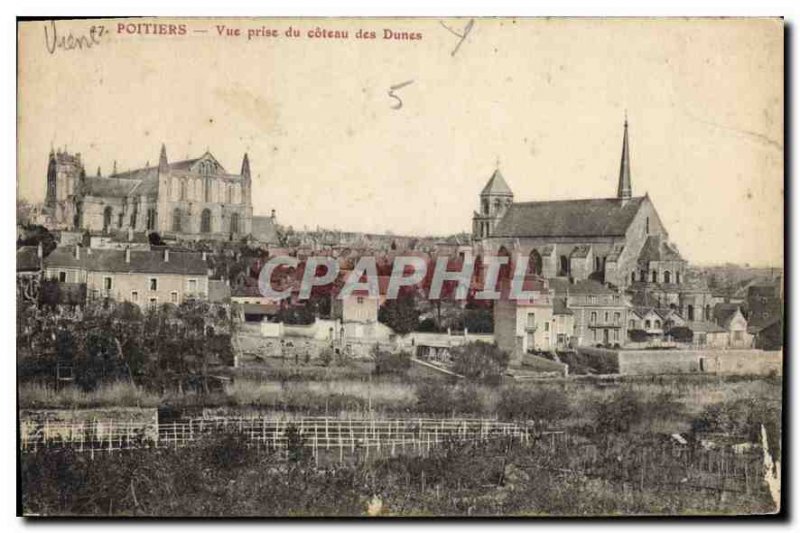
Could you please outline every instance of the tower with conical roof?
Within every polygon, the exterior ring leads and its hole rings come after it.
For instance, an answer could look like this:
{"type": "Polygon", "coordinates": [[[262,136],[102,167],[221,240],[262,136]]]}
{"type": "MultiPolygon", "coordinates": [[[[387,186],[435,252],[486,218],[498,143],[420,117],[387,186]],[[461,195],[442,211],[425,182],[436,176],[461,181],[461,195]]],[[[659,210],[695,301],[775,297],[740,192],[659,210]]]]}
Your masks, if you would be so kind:
{"type": "Polygon", "coordinates": [[[622,202],[623,204],[632,198],[632,191],[630,171],[629,141],[628,138],[628,122],[626,116],[624,124],[623,144],[622,149],[617,196],[622,202]]]}
{"type": "Polygon", "coordinates": [[[478,239],[482,239],[491,236],[494,228],[499,220],[501,219],[513,202],[514,195],[501,173],[499,168],[497,167],[480,194],[480,210],[473,215],[473,238],[478,239]]]}

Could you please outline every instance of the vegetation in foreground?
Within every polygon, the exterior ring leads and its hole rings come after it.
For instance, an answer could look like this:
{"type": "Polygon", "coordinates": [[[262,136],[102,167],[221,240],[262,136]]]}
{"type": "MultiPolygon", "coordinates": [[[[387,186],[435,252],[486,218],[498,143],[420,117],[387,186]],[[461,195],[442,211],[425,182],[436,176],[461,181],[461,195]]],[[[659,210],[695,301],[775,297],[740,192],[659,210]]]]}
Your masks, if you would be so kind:
{"type": "MultiPolygon", "coordinates": [[[[279,454],[244,446],[245,438],[232,434],[209,437],[183,449],[152,449],[97,455],[93,459],[68,449],[45,449],[22,457],[22,500],[25,514],[49,516],[374,516],[603,515],[744,514],[773,512],[775,508],[758,470],[758,458],[749,464],[751,476],[745,485],[734,476],[709,474],[708,461],[691,447],[675,453],[675,443],[645,435],[609,434],[601,438],[574,440],[556,446],[547,438],[525,445],[503,440],[483,443],[449,444],[424,457],[408,456],[316,467],[306,454],[290,449],[288,462],[279,454]]],[[[733,464],[734,473],[748,467],[742,462],[733,464]]]]}

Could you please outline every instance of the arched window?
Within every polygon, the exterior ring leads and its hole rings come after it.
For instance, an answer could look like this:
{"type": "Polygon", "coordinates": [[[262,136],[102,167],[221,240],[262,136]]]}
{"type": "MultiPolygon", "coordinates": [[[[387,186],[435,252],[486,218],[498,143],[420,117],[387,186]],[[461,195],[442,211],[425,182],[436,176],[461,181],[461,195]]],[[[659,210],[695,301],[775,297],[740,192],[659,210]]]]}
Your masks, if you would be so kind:
{"type": "Polygon", "coordinates": [[[712,318],[712,313],[710,305],[706,305],[705,308],[705,320],[706,320],[710,321],[712,318]]]}
{"type": "Polygon", "coordinates": [[[676,278],[676,284],[680,284],[681,281],[680,280],[681,277],[680,272],[676,272],[675,274],[676,278]]]}
{"type": "Polygon", "coordinates": [[[671,276],[670,271],[664,271],[663,276],[664,283],[671,283],[671,276]]]}
{"type": "Polygon", "coordinates": [[[210,179],[209,178],[205,178],[204,183],[204,199],[206,203],[212,202],[211,201],[211,188],[212,184],[210,179]]]}
{"type": "Polygon", "coordinates": [[[181,180],[180,183],[180,200],[183,201],[187,199],[187,185],[186,180],[181,180]]]}
{"type": "Polygon", "coordinates": [[[156,209],[151,207],[147,209],[146,226],[148,231],[154,230],[156,226],[156,209]]]}
{"type": "Polygon", "coordinates": [[[631,274],[631,283],[634,283],[636,280],[636,275],[635,271],[632,271],[631,274]]]}
{"type": "Polygon", "coordinates": [[[181,210],[179,208],[175,208],[173,212],[172,223],[172,231],[177,232],[182,232],[181,228],[182,216],[181,210]]]}
{"type": "Polygon", "coordinates": [[[661,324],[660,320],[655,320],[655,322],[654,324],[656,329],[661,329],[661,324]]]}
{"type": "Polygon", "coordinates": [[[233,201],[233,186],[229,184],[227,187],[227,203],[232,205],[233,201]]]}
{"type": "Polygon", "coordinates": [[[501,246],[498,252],[497,257],[507,257],[508,261],[504,264],[500,266],[500,269],[498,279],[501,280],[511,279],[511,255],[505,246],[501,246]]]}
{"type": "Polygon", "coordinates": [[[534,249],[530,252],[528,269],[530,273],[538,275],[542,275],[543,267],[542,258],[538,250],[534,249]]]}
{"type": "Polygon", "coordinates": [[[565,255],[560,255],[560,265],[559,276],[568,276],[570,271],[570,266],[568,257],[565,255]]]}
{"type": "Polygon", "coordinates": [[[482,202],[482,212],[484,215],[488,215],[489,213],[489,202],[487,199],[483,199],[482,202]]]}
{"type": "Polygon", "coordinates": [[[238,213],[234,213],[231,215],[230,224],[230,232],[234,234],[238,234],[240,232],[239,223],[240,218],[238,213]]]}
{"type": "Polygon", "coordinates": [[[653,270],[651,274],[651,279],[653,283],[656,283],[658,279],[657,272],[658,271],[653,270]]]}
{"type": "Polygon", "coordinates": [[[110,230],[112,218],[112,206],[106,206],[103,212],[103,232],[106,233],[110,230]]]}
{"type": "Polygon", "coordinates": [[[201,233],[211,233],[211,211],[208,209],[203,209],[201,216],[201,233]]]}
{"type": "Polygon", "coordinates": [[[690,305],[687,306],[687,320],[692,321],[694,321],[694,306],[690,304],[690,305]]]}
{"type": "Polygon", "coordinates": [[[600,262],[601,260],[599,256],[596,256],[595,259],[595,272],[599,272],[600,270],[600,262]]]}
{"type": "Polygon", "coordinates": [[[645,319],[644,325],[645,329],[650,329],[651,327],[651,322],[648,318],[646,321],[645,319]]]}
{"type": "Polygon", "coordinates": [[[641,270],[640,273],[640,282],[646,282],[646,272],[645,270],[641,270]]]}
{"type": "Polygon", "coordinates": [[[634,319],[630,319],[628,323],[628,328],[631,329],[635,329],[635,321],[634,319]]]}
{"type": "Polygon", "coordinates": [[[495,213],[499,212],[501,209],[502,204],[500,199],[495,199],[494,205],[494,209],[495,213]]]}
{"type": "Polygon", "coordinates": [[[649,217],[647,217],[646,220],[645,231],[646,229],[646,234],[649,235],[650,233],[649,217]]]}

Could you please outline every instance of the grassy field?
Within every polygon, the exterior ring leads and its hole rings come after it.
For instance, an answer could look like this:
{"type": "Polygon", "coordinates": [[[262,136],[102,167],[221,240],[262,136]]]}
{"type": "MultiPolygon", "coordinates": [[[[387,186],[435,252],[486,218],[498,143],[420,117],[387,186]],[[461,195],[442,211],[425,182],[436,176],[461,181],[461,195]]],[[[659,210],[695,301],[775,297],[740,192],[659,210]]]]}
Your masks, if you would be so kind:
{"type": "Polygon", "coordinates": [[[543,381],[505,381],[495,385],[466,382],[413,366],[407,375],[374,376],[371,363],[352,362],[345,366],[295,365],[273,360],[262,366],[231,369],[232,382],[223,390],[209,394],[162,394],[126,383],[108,384],[88,393],[69,386],[58,390],[35,384],[19,385],[19,405],[24,409],[181,406],[215,408],[223,414],[286,413],[387,417],[428,415],[497,417],[502,420],[537,420],[568,434],[567,444],[557,449],[546,439],[515,448],[493,444],[447,447],[426,458],[403,456],[325,469],[307,463],[285,464],[272,455],[247,448],[235,436],[199,442],[179,451],[161,449],[103,454],[90,460],[67,449],[53,449],[22,455],[23,504],[26,512],[50,515],[198,516],[453,515],[564,515],[768,513],[775,509],[767,490],[756,474],[758,467],[730,454],[723,469],[700,443],[710,439],[727,445],[759,442],[762,424],[766,429],[774,458],[781,459],[781,379],[766,377],[671,376],[598,378],[576,377],[543,381]],[[687,436],[687,449],[676,453],[674,432],[687,436]],[[749,468],[751,485],[741,486],[744,468],[749,468]]]}

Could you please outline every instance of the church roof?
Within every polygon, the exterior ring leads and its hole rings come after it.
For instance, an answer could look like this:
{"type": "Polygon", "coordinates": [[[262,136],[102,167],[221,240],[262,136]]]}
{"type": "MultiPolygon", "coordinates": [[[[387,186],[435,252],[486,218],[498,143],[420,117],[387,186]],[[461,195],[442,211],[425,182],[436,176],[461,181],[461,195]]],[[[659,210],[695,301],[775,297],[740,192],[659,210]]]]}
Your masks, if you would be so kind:
{"type": "Polygon", "coordinates": [[[494,230],[492,236],[501,237],[568,237],[621,236],[625,234],[645,197],[637,197],[623,203],[618,198],[547,201],[514,203],[509,208],[494,230]]]}
{"type": "Polygon", "coordinates": [[[109,177],[87,177],[84,181],[84,193],[89,196],[108,197],[124,197],[132,195],[137,188],[142,184],[142,179],[109,177]]]}
{"type": "MultiPolygon", "coordinates": [[[[86,177],[84,181],[84,191],[88,196],[109,197],[126,197],[136,195],[142,196],[155,195],[158,190],[158,177],[159,167],[155,165],[114,173],[107,177],[86,177]]],[[[211,153],[206,152],[202,157],[168,163],[169,171],[187,172],[199,161],[205,158],[213,160],[220,169],[216,176],[230,176],[214,157],[211,153]]]]}
{"type": "Polygon", "coordinates": [[[484,188],[481,193],[481,195],[505,195],[512,196],[513,193],[503,177],[499,169],[496,169],[484,188]]]}

